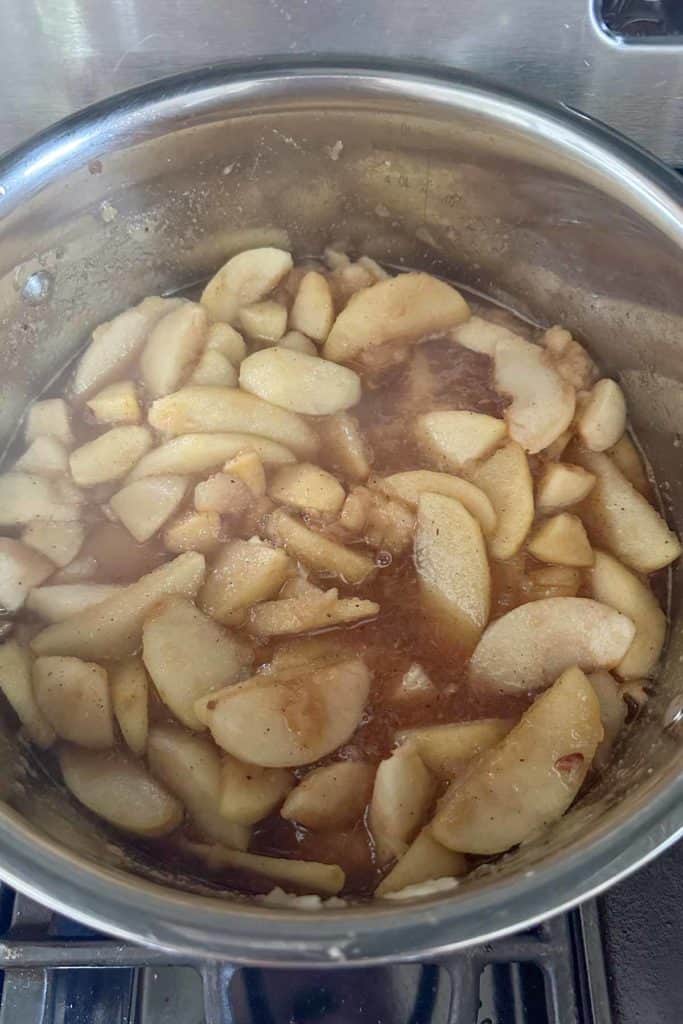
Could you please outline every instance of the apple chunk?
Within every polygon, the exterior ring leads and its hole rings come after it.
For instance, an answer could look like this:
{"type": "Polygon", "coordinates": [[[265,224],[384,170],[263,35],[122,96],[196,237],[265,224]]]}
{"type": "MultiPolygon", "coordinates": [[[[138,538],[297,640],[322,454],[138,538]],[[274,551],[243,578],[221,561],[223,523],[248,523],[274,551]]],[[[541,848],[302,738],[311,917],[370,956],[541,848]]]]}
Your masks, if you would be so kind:
{"type": "Polygon", "coordinates": [[[129,481],[149,476],[203,474],[219,468],[229,459],[246,449],[253,449],[265,464],[277,465],[295,462],[295,457],[287,448],[269,439],[241,433],[230,433],[200,434],[189,433],[173,439],[151,451],[138,462],[129,476],[129,481]]]}
{"type": "Polygon", "coordinates": [[[389,758],[381,762],[377,770],[368,817],[368,823],[375,845],[377,859],[380,864],[385,864],[393,859],[404,855],[413,839],[428,817],[436,792],[436,783],[416,752],[400,749],[389,758]]]}
{"type": "Polygon", "coordinates": [[[271,292],[292,268],[293,263],[291,255],[286,251],[270,247],[262,247],[244,251],[232,257],[210,280],[202,293],[201,302],[212,320],[233,324],[237,322],[241,308],[262,299],[271,292]]]}
{"type": "Polygon", "coordinates": [[[119,520],[140,544],[148,540],[159,530],[178,508],[185,494],[187,487],[187,479],[180,476],[149,476],[128,484],[114,495],[110,500],[111,509],[119,520]]]}
{"type": "Polygon", "coordinates": [[[513,720],[498,718],[490,718],[471,721],[421,727],[405,730],[396,736],[402,747],[413,750],[418,753],[425,765],[436,778],[447,781],[460,773],[470,760],[497,743],[509,732],[513,724],[513,720]]]}
{"type": "Polygon", "coordinates": [[[241,388],[281,408],[297,413],[309,415],[328,415],[343,411],[358,403],[361,396],[361,385],[359,376],[351,369],[325,359],[278,346],[273,348],[263,349],[248,356],[240,365],[239,383],[241,388]]]}
{"type": "Polygon", "coordinates": [[[592,549],[581,520],[576,516],[566,513],[561,513],[542,522],[534,532],[528,543],[528,550],[537,559],[544,562],[578,568],[592,566],[594,557],[592,549]]]}
{"type": "Polygon", "coordinates": [[[199,604],[204,612],[225,625],[241,625],[249,608],[276,595],[289,575],[294,572],[294,564],[285,552],[253,537],[250,541],[235,539],[223,546],[212,563],[205,583],[199,595],[199,604]]]}
{"type": "Polygon", "coordinates": [[[352,826],[361,816],[371,796],[375,771],[375,767],[365,762],[342,761],[314,769],[291,791],[282,808],[281,814],[283,818],[297,822],[307,828],[318,831],[341,829],[352,826]]]}
{"type": "Polygon", "coordinates": [[[221,769],[220,796],[220,814],[228,821],[241,825],[252,825],[266,817],[275,810],[296,783],[294,775],[285,768],[265,768],[243,762],[226,754],[222,758],[221,769]]]}
{"type": "Polygon", "coordinates": [[[495,511],[497,522],[496,529],[488,539],[488,545],[491,556],[499,560],[507,560],[517,553],[526,539],[534,517],[533,483],[527,457],[521,446],[513,442],[509,442],[477,467],[471,474],[470,480],[488,496],[495,511]]]}
{"type": "Polygon", "coordinates": [[[497,746],[482,754],[464,780],[452,783],[437,810],[431,829],[436,840],[450,849],[466,853],[486,855],[501,853],[561,818],[576,797],[603,735],[599,703],[591,683],[579,668],[573,667],[564,672],[552,687],[538,698],[513,729],[497,746]]]}
{"type": "Polygon", "coordinates": [[[626,402],[622,390],[615,381],[606,378],[598,381],[590,391],[587,401],[582,407],[577,417],[576,430],[584,445],[592,451],[601,452],[616,445],[624,433],[626,426],[626,402]]]}
{"type": "Polygon", "coordinates": [[[538,510],[545,513],[561,511],[583,500],[591,490],[595,482],[595,476],[579,466],[575,466],[565,463],[558,462],[549,464],[538,482],[536,500],[538,510]]]}
{"type": "Polygon", "coordinates": [[[55,731],[37,704],[33,687],[31,657],[29,652],[14,640],[9,640],[0,645],[0,689],[19,719],[29,739],[40,748],[47,749],[54,743],[56,736],[55,731]]]}
{"type": "Polygon", "coordinates": [[[32,548],[18,541],[7,538],[0,538],[0,604],[6,612],[15,612],[23,605],[31,589],[37,587],[55,571],[55,565],[47,558],[32,548]]]}
{"type": "Polygon", "coordinates": [[[139,363],[142,381],[148,394],[156,398],[170,393],[179,386],[192,364],[197,362],[205,345],[208,329],[208,319],[205,311],[200,305],[190,302],[184,302],[160,319],[151,330],[141,355],[139,363]]]}
{"type": "Polygon", "coordinates": [[[41,710],[59,737],[85,747],[93,749],[107,749],[114,745],[113,721],[107,672],[101,666],[70,657],[43,657],[37,659],[33,668],[33,683],[36,700],[41,710]]]}
{"type": "Polygon", "coordinates": [[[488,537],[494,533],[496,526],[496,515],[492,503],[483,490],[463,479],[448,473],[435,472],[427,470],[417,470],[397,473],[375,481],[374,485],[392,497],[397,497],[416,510],[421,495],[426,492],[438,494],[457,499],[478,522],[484,535],[488,537]]]}
{"type": "Polygon", "coordinates": [[[620,663],[635,637],[635,627],[631,619],[604,604],[587,598],[555,597],[529,602],[514,609],[488,626],[472,656],[469,668],[470,681],[488,690],[511,693],[541,689],[547,686],[570,666],[577,665],[589,673],[601,668],[611,669],[620,663]]]}
{"type": "Polygon", "coordinates": [[[449,877],[455,877],[465,874],[467,870],[467,862],[462,854],[448,849],[436,841],[431,835],[429,829],[425,828],[418,835],[409,848],[375,890],[375,896],[380,897],[399,892],[409,886],[428,881],[449,877]]]}
{"type": "Polygon", "coordinates": [[[292,466],[284,466],[275,473],[269,487],[269,495],[275,501],[304,510],[309,510],[322,514],[334,515],[340,511],[345,499],[345,490],[333,475],[315,465],[303,463],[292,466]]]}
{"type": "Polygon", "coordinates": [[[419,444],[436,468],[458,472],[470,461],[486,457],[501,443],[507,432],[505,422],[491,416],[469,411],[448,410],[425,413],[417,417],[415,424],[415,433],[419,444]]]}
{"type": "Polygon", "coordinates": [[[26,608],[50,623],[62,622],[105,600],[123,589],[120,585],[89,583],[75,583],[73,584],[58,584],[34,588],[27,599],[26,608]]]}
{"type": "Polygon", "coordinates": [[[425,492],[419,499],[414,555],[416,570],[420,585],[421,603],[428,617],[433,620],[438,633],[449,642],[469,650],[475,646],[488,620],[490,605],[490,575],[485,545],[479,524],[457,499],[425,492]]]}
{"type": "Polygon", "coordinates": [[[148,709],[149,689],[147,676],[142,660],[138,657],[132,657],[121,662],[112,665],[109,672],[113,710],[124,740],[131,751],[138,756],[143,754],[147,745],[148,727],[148,709]]]}

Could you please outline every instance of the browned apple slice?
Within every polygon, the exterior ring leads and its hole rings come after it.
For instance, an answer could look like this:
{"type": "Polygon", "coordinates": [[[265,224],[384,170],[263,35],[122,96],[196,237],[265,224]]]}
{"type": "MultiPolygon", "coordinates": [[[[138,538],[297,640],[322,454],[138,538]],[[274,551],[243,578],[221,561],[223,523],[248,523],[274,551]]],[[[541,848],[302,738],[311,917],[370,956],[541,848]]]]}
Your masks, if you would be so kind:
{"type": "Polygon", "coordinates": [[[578,664],[584,671],[591,672],[601,668],[611,669],[618,665],[628,650],[635,636],[635,627],[631,619],[604,604],[585,598],[559,597],[537,600],[517,607],[488,626],[472,656],[469,669],[470,681],[489,690],[514,693],[545,688],[568,667],[578,664]]]}
{"type": "Polygon", "coordinates": [[[488,496],[495,511],[497,522],[495,531],[488,539],[488,547],[492,557],[499,560],[507,560],[517,553],[526,539],[534,517],[533,483],[526,455],[520,445],[510,441],[477,467],[471,474],[471,482],[482,490],[488,496]]]}
{"type": "Polygon", "coordinates": [[[452,783],[437,810],[431,829],[436,840],[450,849],[466,853],[487,855],[500,853],[523,841],[560,818],[575,798],[585,777],[603,733],[598,699],[589,681],[580,669],[574,667],[565,671],[553,686],[538,698],[513,729],[499,744],[480,756],[464,780],[452,783]]]}

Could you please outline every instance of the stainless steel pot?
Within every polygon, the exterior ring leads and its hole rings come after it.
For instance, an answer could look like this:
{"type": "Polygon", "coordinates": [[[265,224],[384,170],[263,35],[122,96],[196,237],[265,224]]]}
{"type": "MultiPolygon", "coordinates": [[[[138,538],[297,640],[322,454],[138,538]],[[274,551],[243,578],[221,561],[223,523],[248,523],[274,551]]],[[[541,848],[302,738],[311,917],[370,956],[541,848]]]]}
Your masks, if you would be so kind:
{"type": "MultiPolygon", "coordinates": [[[[679,431],[683,432],[683,193],[675,175],[613,132],[569,111],[541,106],[468,80],[409,68],[299,67],[214,68],[162,82],[100,104],[40,135],[0,163],[0,322],[2,326],[0,436],[9,438],[26,402],[40,391],[98,322],[146,294],[185,286],[206,276],[234,250],[265,241],[291,245],[299,254],[316,253],[331,239],[392,263],[434,269],[509,304],[542,323],[561,322],[585,339],[611,373],[618,373],[629,398],[635,429],[646,447],[672,519],[683,529],[683,490],[679,431]]],[[[430,956],[527,925],[601,890],[673,842],[683,829],[681,749],[670,723],[679,705],[683,674],[680,589],[674,586],[672,642],[656,692],[619,759],[556,828],[439,898],[307,912],[272,908],[210,893],[190,878],[173,876],[106,835],[18,750],[9,724],[1,738],[0,876],[37,899],[108,931],[152,944],[238,962],[329,964],[430,956]]]]}

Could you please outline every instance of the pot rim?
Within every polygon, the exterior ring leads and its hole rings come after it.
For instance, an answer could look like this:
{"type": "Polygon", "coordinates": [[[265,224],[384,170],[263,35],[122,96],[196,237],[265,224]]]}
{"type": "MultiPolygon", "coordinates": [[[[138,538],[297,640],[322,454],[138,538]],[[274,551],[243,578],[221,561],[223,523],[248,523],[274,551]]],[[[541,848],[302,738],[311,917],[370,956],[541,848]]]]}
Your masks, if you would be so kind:
{"type": "MultiPolygon", "coordinates": [[[[636,810],[611,825],[598,824],[591,839],[576,842],[570,850],[555,851],[538,866],[510,878],[492,878],[480,889],[409,903],[394,902],[309,913],[248,903],[228,906],[223,900],[175,890],[119,870],[99,866],[32,829],[12,808],[0,809],[0,877],[20,891],[59,912],[121,938],[167,949],[193,962],[203,957],[235,963],[302,967],[377,964],[394,960],[435,959],[472,943],[486,941],[532,925],[602,891],[643,864],[683,835],[683,777],[674,766],[641,797],[636,810]]],[[[55,180],[111,150],[179,125],[184,117],[223,112],[226,116],[261,96],[293,99],[307,83],[329,88],[344,83],[346,100],[353,93],[429,103],[434,107],[485,111],[570,150],[611,181],[654,225],[683,248],[683,186],[672,170],[617,132],[569,108],[542,103],[467,75],[423,63],[335,59],[326,60],[272,60],[251,68],[241,63],[216,64],[138,87],[84,109],[28,140],[0,161],[0,218],[55,180]]]]}

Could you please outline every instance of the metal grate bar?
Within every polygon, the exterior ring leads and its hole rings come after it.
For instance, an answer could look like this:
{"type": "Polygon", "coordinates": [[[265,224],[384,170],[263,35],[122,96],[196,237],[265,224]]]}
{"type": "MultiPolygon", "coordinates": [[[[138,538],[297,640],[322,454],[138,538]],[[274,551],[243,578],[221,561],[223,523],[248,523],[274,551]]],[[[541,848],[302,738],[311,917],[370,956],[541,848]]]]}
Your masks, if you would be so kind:
{"type": "Polygon", "coordinates": [[[51,985],[47,970],[17,969],[6,973],[2,991],[2,1000],[0,1004],[0,1024],[48,1024],[49,1020],[48,1011],[51,985]]]}

